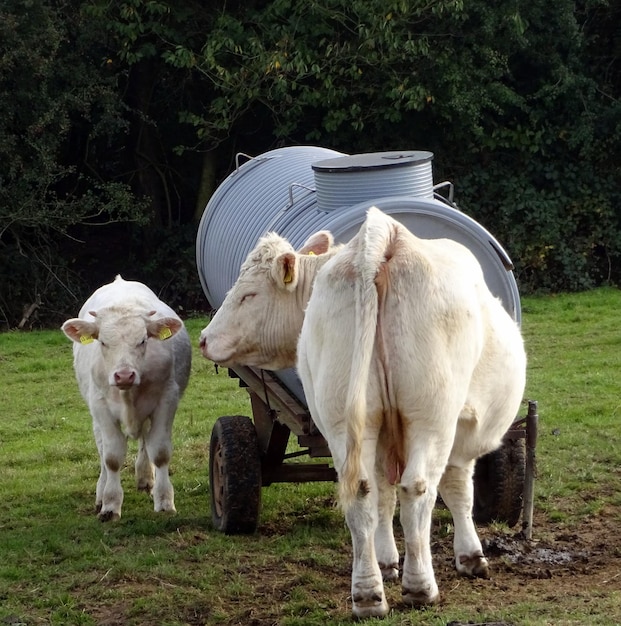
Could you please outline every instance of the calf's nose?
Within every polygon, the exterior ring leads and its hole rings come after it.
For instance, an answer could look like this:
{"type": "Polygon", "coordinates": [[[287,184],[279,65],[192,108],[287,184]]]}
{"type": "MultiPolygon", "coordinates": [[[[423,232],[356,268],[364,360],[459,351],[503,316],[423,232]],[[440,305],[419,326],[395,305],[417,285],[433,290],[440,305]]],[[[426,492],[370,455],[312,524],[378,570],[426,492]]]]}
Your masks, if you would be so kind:
{"type": "Polygon", "coordinates": [[[136,377],[136,371],[125,368],[114,372],[114,379],[115,383],[118,387],[125,388],[131,387],[135,383],[136,377]]]}

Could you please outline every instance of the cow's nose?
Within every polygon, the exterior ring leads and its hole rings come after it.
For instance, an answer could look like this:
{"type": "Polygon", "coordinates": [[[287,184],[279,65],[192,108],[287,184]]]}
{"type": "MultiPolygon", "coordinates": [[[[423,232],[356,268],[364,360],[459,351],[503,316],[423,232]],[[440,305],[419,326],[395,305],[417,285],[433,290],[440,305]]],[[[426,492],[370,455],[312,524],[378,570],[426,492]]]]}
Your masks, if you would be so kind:
{"type": "Polygon", "coordinates": [[[135,381],[136,377],[136,373],[134,370],[126,369],[118,370],[114,373],[114,380],[116,385],[122,388],[129,387],[133,385],[135,381]]]}
{"type": "Polygon", "coordinates": [[[205,337],[201,337],[199,343],[199,347],[203,353],[206,351],[207,343],[205,337]]]}

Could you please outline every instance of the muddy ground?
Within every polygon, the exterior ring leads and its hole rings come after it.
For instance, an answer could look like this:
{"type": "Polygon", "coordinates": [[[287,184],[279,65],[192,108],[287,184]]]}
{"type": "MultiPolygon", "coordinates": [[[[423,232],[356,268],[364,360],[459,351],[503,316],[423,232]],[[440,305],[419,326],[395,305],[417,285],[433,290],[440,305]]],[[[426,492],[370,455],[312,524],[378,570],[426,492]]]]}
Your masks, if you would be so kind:
{"type": "MultiPolygon", "coordinates": [[[[490,564],[490,579],[463,579],[456,574],[452,549],[452,535],[444,537],[437,526],[432,533],[432,547],[435,571],[441,595],[438,611],[452,607],[469,607],[482,615],[497,612],[515,605],[532,605],[535,614],[539,608],[544,614],[548,606],[559,606],[558,617],[544,621],[549,624],[581,623],[560,616],[570,615],[575,608],[579,614],[593,614],[593,620],[584,624],[610,623],[621,624],[621,609],[617,616],[607,614],[599,600],[615,592],[621,593],[621,509],[609,506],[596,516],[585,517],[578,525],[572,524],[570,532],[562,523],[554,524],[543,515],[535,513],[532,541],[525,541],[519,528],[479,527],[478,531],[490,564]]],[[[344,618],[344,608],[349,609],[350,562],[346,557],[326,573],[333,579],[332,600],[323,595],[322,604],[341,608],[336,611],[328,611],[333,617],[344,618]]],[[[387,598],[391,607],[405,619],[411,609],[401,603],[401,589],[399,583],[386,586],[387,598]]],[[[283,580],[265,580],[265,570],[256,591],[272,596],[283,584],[283,580]]],[[[251,614],[251,623],[258,626],[277,623],[278,619],[270,610],[264,616],[256,607],[251,614]]],[[[519,619],[494,623],[483,618],[478,623],[511,625],[524,623],[519,619]]],[[[605,606],[621,607],[621,602],[607,600],[605,606]]],[[[402,539],[397,532],[398,545],[402,546],[402,539]]],[[[263,528],[266,533],[277,529],[263,528]]]]}
{"type": "MultiPolygon", "coordinates": [[[[533,539],[526,543],[518,528],[479,527],[479,534],[490,562],[491,578],[474,580],[458,577],[453,566],[452,533],[446,533],[446,523],[436,517],[432,535],[434,567],[442,599],[433,609],[418,611],[402,604],[400,584],[386,585],[386,595],[392,611],[389,622],[401,626],[424,624],[519,626],[536,623],[557,626],[621,625],[621,507],[607,507],[598,514],[569,525],[553,523],[542,514],[535,513],[533,539]],[[451,615],[469,615],[465,621],[454,620],[451,615]]],[[[285,621],[297,624],[316,624],[352,623],[350,591],[351,546],[343,531],[344,544],[332,548],[327,559],[321,548],[307,550],[305,555],[290,553],[286,557],[266,553],[265,543],[271,538],[285,536],[298,524],[308,524],[307,510],[260,526],[258,534],[246,544],[247,553],[224,567],[219,596],[177,597],[173,620],[164,608],[158,617],[137,615],[131,604],[136,596],[148,597],[162,582],[150,586],[125,579],[117,584],[123,591],[124,601],[101,604],[93,597],[87,610],[99,626],[116,626],[120,624],[146,625],[180,623],[192,626],[277,626],[285,621]],[[241,586],[238,594],[231,594],[227,586],[229,579],[239,580],[241,586]]],[[[209,541],[208,534],[181,528],[185,546],[209,541]]],[[[404,546],[398,522],[395,526],[398,546],[404,546]]],[[[200,577],[206,563],[193,564],[200,577]]],[[[316,504],[331,507],[331,498],[316,504]]]]}

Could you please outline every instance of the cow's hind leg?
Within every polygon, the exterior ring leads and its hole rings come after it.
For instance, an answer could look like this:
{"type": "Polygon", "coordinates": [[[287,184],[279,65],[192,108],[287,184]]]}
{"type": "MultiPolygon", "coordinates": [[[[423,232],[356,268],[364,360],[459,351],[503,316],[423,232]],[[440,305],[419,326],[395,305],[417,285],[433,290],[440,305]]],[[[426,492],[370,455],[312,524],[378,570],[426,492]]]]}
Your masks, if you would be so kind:
{"type": "Polygon", "coordinates": [[[384,582],[392,582],[399,579],[399,553],[394,538],[393,521],[396,503],[396,493],[394,485],[390,484],[382,467],[379,464],[376,468],[376,475],[378,490],[378,524],[375,534],[375,548],[378,562],[384,582]]]}
{"type": "Polygon", "coordinates": [[[456,568],[459,574],[466,576],[487,578],[489,574],[489,569],[487,560],[484,556],[481,544],[476,531],[472,517],[473,497],[473,484],[472,477],[474,465],[474,460],[461,467],[454,465],[449,461],[440,483],[440,492],[443,500],[451,512],[454,525],[454,549],[456,568]]]}
{"type": "MultiPolygon", "coordinates": [[[[353,557],[351,594],[354,614],[357,618],[382,617],[386,615],[389,609],[384,592],[382,576],[375,549],[374,542],[378,525],[378,490],[375,478],[375,454],[376,440],[365,439],[363,446],[363,472],[357,497],[344,511],[346,520],[352,537],[353,557]]],[[[337,452],[336,465],[341,467],[337,452]]]]}
{"type": "Polygon", "coordinates": [[[406,465],[399,486],[400,515],[405,541],[405,555],[402,579],[402,594],[405,603],[418,606],[435,603],[440,597],[434,574],[430,546],[431,519],[437,496],[437,488],[444,467],[449,455],[452,438],[441,432],[432,433],[429,429],[424,437],[419,429],[410,427],[406,465]]]}
{"type": "Polygon", "coordinates": [[[436,496],[436,489],[429,480],[419,475],[410,481],[402,481],[400,488],[400,516],[405,538],[405,555],[402,582],[402,595],[405,603],[417,606],[435,603],[438,599],[439,593],[433,570],[430,547],[430,532],[431,518],[436,496]]]}
{"type": "Polygon", "coordinates": [[[135,474],[137,489],[146,493],[151,494],[154,483],[154,469],[147,453],[144,435],[141,435],[138,440],[138,452],[135,464],[135,474]]]}

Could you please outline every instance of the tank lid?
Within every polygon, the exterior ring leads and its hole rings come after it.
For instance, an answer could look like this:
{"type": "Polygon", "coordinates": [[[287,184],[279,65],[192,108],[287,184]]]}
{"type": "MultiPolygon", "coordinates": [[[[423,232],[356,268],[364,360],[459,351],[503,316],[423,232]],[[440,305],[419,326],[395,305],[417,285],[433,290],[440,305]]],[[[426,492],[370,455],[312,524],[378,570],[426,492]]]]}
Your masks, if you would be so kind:
{"type": "Polygon", "coordinates": [[[423,164],[429,162],[433,159],[433,153],[428,151],[393,151],[391,152],[382,152],[359,154],[329,159],[316,162],[312,164],[312,170],[319,172],[350,172],[365,171],[371,169],[402,167],[423,164]]]}

